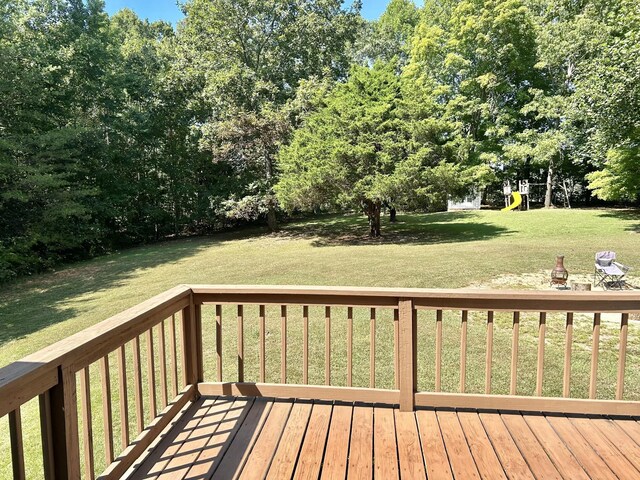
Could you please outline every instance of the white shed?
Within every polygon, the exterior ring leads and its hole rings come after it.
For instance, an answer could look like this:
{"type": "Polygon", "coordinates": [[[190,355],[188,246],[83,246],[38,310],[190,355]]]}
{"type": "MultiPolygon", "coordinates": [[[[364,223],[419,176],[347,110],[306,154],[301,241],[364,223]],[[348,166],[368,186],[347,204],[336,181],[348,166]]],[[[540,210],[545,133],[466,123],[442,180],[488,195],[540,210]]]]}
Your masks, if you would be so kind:
{"type": "Polygon", "coordinates": [[[455,199],[450,197],[448,201],[448,211],[473,210],[480,210],[481,206],[481,193],[469,195],[461,199],[455,199]]]}

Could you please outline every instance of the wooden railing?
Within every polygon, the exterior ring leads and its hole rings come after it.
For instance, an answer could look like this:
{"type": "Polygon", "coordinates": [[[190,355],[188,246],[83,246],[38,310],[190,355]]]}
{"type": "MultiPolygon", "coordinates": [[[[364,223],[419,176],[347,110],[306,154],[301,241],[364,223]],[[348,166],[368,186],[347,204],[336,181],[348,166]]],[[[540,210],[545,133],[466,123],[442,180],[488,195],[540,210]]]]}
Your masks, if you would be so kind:
{"type": "Polygon", "coordinates": [[[640,389],[638,373],[626,364],[630,316],[640,314],[640,294],[633,292],[532,292],[304,287],[180,286],[0,370],[0,417],[8,417],[14,478],[27,478],[22,422],[39,423],[42,473],[28,475],[49,478],[96,478],[120,478],[198,395],[230,395],[286,397],[396,404],[403,410],[425,407],[478,408],[596,414],[640,415],[640,389]],[[617,328],[615,348],[601,348],[603,320],[609,334],[615,318],[617,328]],[[27,405],[37,397],[39,415],[27,405]]]}

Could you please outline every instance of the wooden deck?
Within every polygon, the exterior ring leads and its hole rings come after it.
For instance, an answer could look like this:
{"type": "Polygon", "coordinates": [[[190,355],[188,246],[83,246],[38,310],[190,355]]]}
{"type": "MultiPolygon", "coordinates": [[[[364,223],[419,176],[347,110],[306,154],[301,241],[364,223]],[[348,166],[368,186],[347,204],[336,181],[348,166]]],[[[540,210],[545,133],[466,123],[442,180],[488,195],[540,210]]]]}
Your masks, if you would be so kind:
{"type": "Polygon", "coordinates": [[[498,479],[503,478],[640,479],[640,423],[634,418],[529,414],[490,411],[418,410],[414,412],[400,412],[397,408],[342,403],[224,397],[202,397],[186,409],[174,422],[172,427],[150,448],[147,456],[136,464],[128,476],[133,479],[192,479],[379,478],[427,478],[498,479]]]}

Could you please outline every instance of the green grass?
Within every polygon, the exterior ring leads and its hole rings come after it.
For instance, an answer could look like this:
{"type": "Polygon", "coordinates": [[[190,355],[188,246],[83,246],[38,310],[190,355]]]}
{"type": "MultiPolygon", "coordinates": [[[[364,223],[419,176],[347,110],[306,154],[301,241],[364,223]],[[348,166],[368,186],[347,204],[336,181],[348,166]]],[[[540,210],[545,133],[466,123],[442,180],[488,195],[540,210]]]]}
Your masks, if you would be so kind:
{"type": "MultiPolygon", "coordinates": [[[[640,268],[640,212],[633,210],[540,210],[506,213],[492,211],[399,216],[398,224],[383,224],[383,239],[366,238],[366,219],[354,216],[329,216],[285,226],[277,236],[255,229],[141,247],[69,266],[58,271],[13,283],[0,289],[0,365],[4,365],[70,335],[180,283],[330,285],[454,288],[473,286],[500,288],[542,288],[557,254],[563,254],[571,278],[584,278],[592,273],[594,252],[614,249],[622,262],[640,268]]],[[[547,324],[545,395],[557,395],[561,392],[564,321],[562,315],[550,315],[547,324]]],[[[482,392],[484,388],[485,313],[470,314],[467,392],[482,392]]],[[[533,313],[522,316],[518,393],[531,395],[535,386],[535,360],[537,340],[537,318],[533,313]]],[[[598,392],[602,398],[611,398],[615,386],[618,334],[616,319],[603,320],[598,392]]],[[[495,393],[508,393],[511,342],[510,315],[496,314],[493,383],[495,393]]],[[[572,379],[574,396],[586,396],[590,354],[591,318],[577,314],[572,379]]],[[[456,391],[459,381],[459,312],[445,312],[443,390],[456,391]]],[[[435,319],[432,312],[419,313],[419,389],[431,390],[435,381],[433,368],[435,319]]],[[[393,387],[391,311],[379,311],[376,338],[377,384],[382,387],[393,387]]],[[[369,309],[355,309],[354,385],[369,386],[369,309]]],[[[324,382],[324,310],[311,307],[310,383],[324,382]]],[[[333,380],[337,385],[345,384],[346,358],[346,311],[335,308],[332,334],[333,380]]],[[[301,381],[301,308],[291,308],[289,326],[289,382],[301,381]]],[[[280,311],[268,309],[267,381],[279,382],[280,311]]],[[[246,307],[246,380],[258,379],[258,336],[257,307],[246,307]]],[[[637,321],[631,321],[626,398],[640,399],[640,372],[633,368],[640,359],[640,328],[637,321]]],[[[31,464],[29,478],[37,478],[38,436],[35,401],[24,408],[27,455],[31,464]]],[[[229,307],[225,310],[224,379],[235,379],[235,313],[229,307]]],[[[101,416],[98,365],[92,366],[92,390],[97,467],[103,466],[101,416]]],[[[214,380],[212,308],[204,307],[206,378],[214,380]]],[[[10,476],[6,419],[0,422],[0,478],[10,476]]],[[[111,357],[113,390],[117,390],[116,359],[111,357]]],[[[637,271],[629,280],[640,287],[637,271]]]]}

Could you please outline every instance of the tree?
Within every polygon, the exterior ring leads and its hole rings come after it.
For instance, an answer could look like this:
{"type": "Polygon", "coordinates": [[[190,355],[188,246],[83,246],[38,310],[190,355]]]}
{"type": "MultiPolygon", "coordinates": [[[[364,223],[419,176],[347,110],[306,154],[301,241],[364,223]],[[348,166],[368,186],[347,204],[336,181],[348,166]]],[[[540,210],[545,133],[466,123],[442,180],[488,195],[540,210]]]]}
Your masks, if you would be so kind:
{"type": "Polygon", "coordinates": [[[399,129],[398,108],[400,97],[399,82],[392,65],[378,63],[371,69],[364,67],[354,67],[348,82],[339,85],[330,93],[317,113],[311,114],[302,127],[295,132],[292,142],[281,150],[279,157],[282,178],[276,187],[277,197],[285,209],[311,210],[324,207],[354,207],[363,210],[368,216],[371,236],[380,236],[380,215],[383,202],[387,199],[390,177],[394,173],[396,158],[402,156],[403,140],[399,129]]]}
{"type": "Polygon", "coordinates": [[[619,0],[611,4],[606,3],[585,13],[600,20],[600,31],[604,38],[596,51],[576,77],[576,110],[590,128],[586,151],[591,157],[596,170],[588,175],[589,187],[597,197],[607,200],[640,201],[640,95],[640,12],[636,1],[619,0]]]}
{"type": "MultiPolygon", "coordinates": [[[[238,186],[237,195],[244,205],[253,204],[266,206],[270,228],[275,229],[276,207],[271,191],[275,178],[275,154],[279,145],[287,139],[291,128],[281,110],[294,98],[301,81],[311,77],[327,75],[337,78],[345,75],[348,63],[346,47],[355,38],[359,7],[358,1],[350,11],[342,10],[341,0],[276,0],[269,2],[258,0],[192,0],[184,6],[187,17],[181,28],[180,37],[184,53],[191,61],[190,69],[203,79],[202,101],[208,106],[208,114],[198,121],[201,138],[201,148],[211,153],[213,161],[228,163],[242,180],[238,186]],[[262,198],[257,202],[242,201],[247,195],[262,198]]],[[[231,212],[246,210],[232,207],[231,212]]]]}
{"type": "Polygon", "coordinates": [[[4,105],[0,112],[0,231],[0,280],[50,267],[64,258],[73,258],[98,247],[102,232],[94,214],[94,207],[99,191],[94,182],[94,166],[101,149],[99,118],[96,107],[105,75],[107,56],[104,38],[107,20],[100,1],[81,2],[58,0],[3,2],[0,26],[0,91],[4,105]]]}

